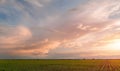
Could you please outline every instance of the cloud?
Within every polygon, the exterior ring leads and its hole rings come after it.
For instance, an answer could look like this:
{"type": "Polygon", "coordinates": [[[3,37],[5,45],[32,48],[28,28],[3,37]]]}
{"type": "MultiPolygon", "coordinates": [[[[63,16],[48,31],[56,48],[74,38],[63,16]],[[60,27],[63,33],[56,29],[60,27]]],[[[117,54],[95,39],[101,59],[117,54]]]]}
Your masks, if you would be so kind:
{"type": "Polygon", "coordinates": [[[1,48],[5,48],[5,49],[8,48],[9,49],[9,46],[10,48],[15,48],[15,47],[18,47],[20,44],[24,43],[27,40],[32,37],[32,34],[29,29],[23,26],[18,26],[13,28],[13,27],[9,27],[9,26],[7,27],[7,26],[5,26],[3,27],[2,25],[0,30],[1,30],[1,35],[0,35],[0,39],[1,41],[0,41],[1,48]],[[12,45],[11,47],[10,45],[12,45]],[[13,47],[14,46],[14,47],[13,47]]]}
{"type": "Polygon", "coordinates": [[[5,1],[6,0],[0,0],[0,4],[3,4],[5,1]]]}
{"type": "Polygon", "coordinates": [[[30,0],[32,1],[27,0],[23,0],[19,1],[17,0],[13,0],[8,3],[4,5],[0,9],[1,9],[0,14],[4,14],[5,15],[7,19],[0,18],[0,25],[1,23],[0,30],[0,46],[1,54],[6,55],[6,58],[10,56],[19,56],[17,57],[26,56],[36,58],[55,58],[59,56],[59,58],[66,57],[64,58],[69,58],[80,57],[89,56],[87,57],[94,56],[98,56],[93,54],[97,53],[98,55],[102,50],[98,50],[98,54],[94,49],[100,48],[93,45],[98,44],[99,46],[102,44],[108,44],[106,43],[101,43],[97,41],[101,41],[106,39],[103,39],[108,35],[114,34],[114,32],[118,32],[119,26],[118,28],[119,22],[119,18],[113,18],[115,15],[119,13],[120,3],[119,5],[119,0],[110,0],[112,1],[106,0],[101,0],[103,1],[95,0],[91,0],[87,2],[84,4],[73,7],[71,7],[66,10],[58,12],[56,12],[57,8],[53,5],[50,5],[54,3],[54,0],[30,0]],[[58,48],[65,49],[66,47],[66,50],[61,50],[58,48]],[[64,51],[69,51],[68,53],[64,53],[64,51]],[[53,53],[55,52],[61,52],[59,53],[53,53]],[[87,55],[91,53],[92,53],[92,55],[87,55]],[[87,53],[86,50],[89,49],[87,53]],[[75,52],[70,52],[72,50],[75,52]],[[76,50],[78,50],[77,54],[76,50]],[[115,29],[116,27],[116,30],[112,30],[115,29]],[[7,7],[10,6],[10,8],[7,7]],[[5,24],[5,25],[2,24],[6,23],[5,24]],[[52,12],[50,11],[53,10],[52,12]],[[14,20],[15,22],[12,21],[14,20]]]}
{"type": "Polygon", "coordinates": [[[43,5],[42,4],[37,1],[39,0],[34,1],[30,0],[32,1],[26,0],[28,2],[32,4],[33,5],[37,5],[35,6],[42,7],[43,5]]]}
{"type": "MultiPolygon", "coordinates": [[[[71,11],[71,9],[65,16],[67,16],[67,20],[68,18],[70,22],[69,24],[73,22],[72,21],[74,21],[73,23],[81,30],[84,30],[84,34],[82,35],[82,31],[77,31],[79,34],[79,37],[74,38],[70,39],[72,40],[66,43],[62,45],[64,46],[60,46],[65,48],[68,50],[64,50],[67,51],[65,52],[73,50],[72,56],[73,53],[73,57],[73,59],[75,55],[74,54],[80,55],[82,55],[89,58],[92,57],[96,57],[101,58],[101,57],[105,55],[109,56],[109,52],[106,51],[108,50],[104,50],[107,47],[101,48],[104,46],[110,44],[108,43],[99,43],[100,40],[105,41],[105,39],[103,39],[114,34],[115,32],[117,33],[120,32],[115,30],[117,27],[119,30],[119,27],[116,22],[118,22],[119,18],[111,18],[112,15],[118,13],[115,11],[120,11],[119,8],[120,8],[119,1],[117,0],[116,1],[114,0],[110,1],[108,0],[104,1],[92,0],[87,3],[89,4],[85,4],[85,5],[81,7],[82,6],[74,8],[76,10],[72,11],[74,10],[71,11]],[[81,52],[83,52],[83,54],[81,53],[76,53],[76,51],[81,52]],[[105,51],[104,52],[104,54],[101,54],[103,50],[105,51]],[[85,51],[88,51],[88,54],[86,54],[87,52],[85,51]],[[92,55],[87,55],[90,54],[93,53],[92,55]],[[94,46],[94,45],[98,45],[99,46],[94,46]],[[82,36],[80,36],[81,33],[82,36]],[[100,53],[100,57],[99,56],[100,53]],[[85,31],[86,30],[88,31],[85,31]],[[96,51],[98,52],[95,52],[96,51]]],[[[66,58],[66,54],[64,54],[64,51],[63,49],[62,51],[59,55],[61,56],[61,58],[65,56],[66,58]],[[63,55],[62,53],[63,52],[63,55]]],[[[116,38],[109,38],[108,42],[109,41],[111,41],[116,38]]],[[[57,59],[57,54],[58,53],[54,54],[54,58],[56,57],[57,59]]],[[[61,49],[58,49],[60,48],[56,49],[57,51],[61,49]]],[[[64,17],[65,20],[66,17],[64,17]]],[[[115,34],[115,35],[119,35],[117,34],[115,34]]],[[[55,52],[54,50],[53,54],[55,52]]],[[[118,36],[117,39],[119,38],[118,36]]],[[[115,54],[117,54],[116,52],[115,54]]],[[[79,55],[78,57],[80,57],[79,55]]],[[[68,56],[69,58],[69,55],[68,56]]]]}

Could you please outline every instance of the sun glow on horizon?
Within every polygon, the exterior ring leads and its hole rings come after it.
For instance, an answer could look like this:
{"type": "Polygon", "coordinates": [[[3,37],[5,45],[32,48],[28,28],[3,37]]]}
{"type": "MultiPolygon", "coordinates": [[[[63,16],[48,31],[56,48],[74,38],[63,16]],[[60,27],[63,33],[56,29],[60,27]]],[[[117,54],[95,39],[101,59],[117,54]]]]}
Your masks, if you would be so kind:
{"type": "Polygon", "coordinates": [[[113,40],[112,43],[111,41],[109,45],[108,43],[108,48],[114,50],[120,50],[120,39],[115,39],[117,40],[113,40]]]}

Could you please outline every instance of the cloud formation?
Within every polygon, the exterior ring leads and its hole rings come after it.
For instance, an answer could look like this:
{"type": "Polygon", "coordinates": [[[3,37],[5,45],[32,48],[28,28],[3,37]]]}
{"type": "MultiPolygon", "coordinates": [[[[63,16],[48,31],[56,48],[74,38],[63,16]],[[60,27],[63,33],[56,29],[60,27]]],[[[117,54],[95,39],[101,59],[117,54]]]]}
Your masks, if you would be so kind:
{"type": "MultiPolygon", "coordinates": [[[[96,57],[101,58],[105,56],[107,59],[107,55],[112,52],[106,52],[106,48],[104,51],[105,46],[109,44],[109,43],[105,41],[111,41],[114,39],[119,39],[120,37],[116,35],[119,35],[120,25],[120,20],[119,22],[120,16],[120,1],[118,0],[100,0],[102,1],[96,0],[91,0],[87,1],[87,0],[82,4],[81,5],[82,1],[74,1],[77,4],[72,4],[73,2],[72,0],[68,2],[63,1],[45,0],[15,0],[5,1],[7,0],[0,0],[0,41],[0,54],[1,52],[0,58],[91,58],[96,57]],[[111,36],[114,38],[108,38],[108,36],[111,37],[111,36]],[[61,8],[61,5],[65,6],[61,8]],[[57,5],[59,4],[60,6],[57,5]]],[[[115,55],[116,57],[117,53],[117,51],[115,55]]]]}

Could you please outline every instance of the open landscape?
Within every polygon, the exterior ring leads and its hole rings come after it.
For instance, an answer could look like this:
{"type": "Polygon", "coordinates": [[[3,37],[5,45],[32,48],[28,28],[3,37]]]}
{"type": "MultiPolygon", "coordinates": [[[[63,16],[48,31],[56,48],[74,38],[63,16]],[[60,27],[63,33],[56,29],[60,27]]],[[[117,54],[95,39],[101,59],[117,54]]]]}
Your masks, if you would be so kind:
{"type": "Polygon", "coordinates": [[[120,71],[120,0],[0,0],[0,71],[120,71]]]}
{"type": "Polygon", "coordinates": [[[0,60],[0,71],[120,71],[120,60],[0,60]]]}

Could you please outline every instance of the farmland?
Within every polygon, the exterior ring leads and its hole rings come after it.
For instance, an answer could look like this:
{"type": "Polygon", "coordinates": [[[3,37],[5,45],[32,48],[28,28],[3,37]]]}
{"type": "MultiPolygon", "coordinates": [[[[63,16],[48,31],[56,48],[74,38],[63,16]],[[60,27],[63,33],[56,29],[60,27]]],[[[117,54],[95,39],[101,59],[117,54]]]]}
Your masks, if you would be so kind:
{"type": "Polygon", "coordinates": [[[120,71],[120,60],[0,60],[0,71],[120,71]]]}

